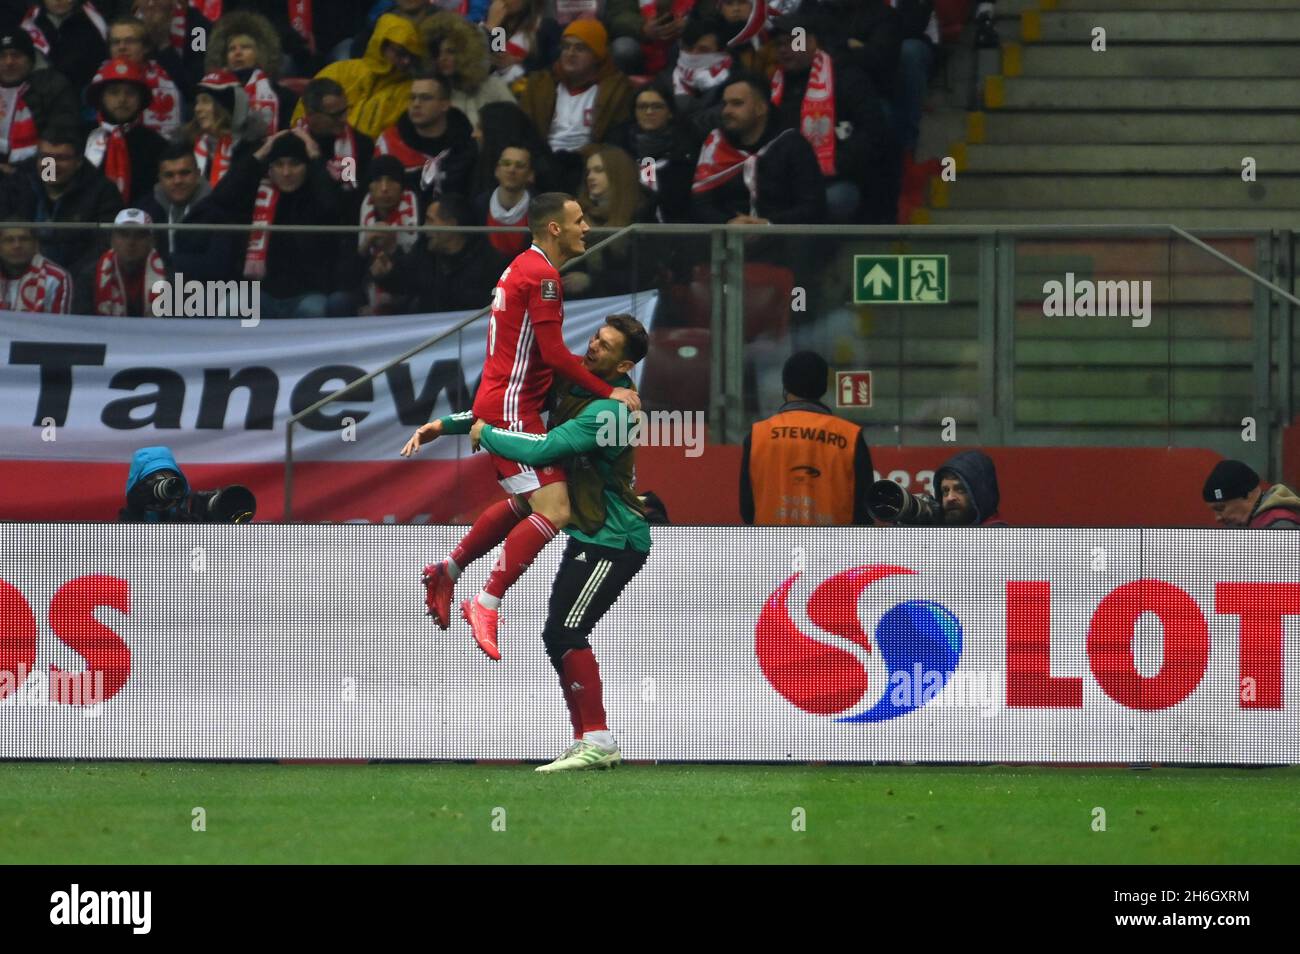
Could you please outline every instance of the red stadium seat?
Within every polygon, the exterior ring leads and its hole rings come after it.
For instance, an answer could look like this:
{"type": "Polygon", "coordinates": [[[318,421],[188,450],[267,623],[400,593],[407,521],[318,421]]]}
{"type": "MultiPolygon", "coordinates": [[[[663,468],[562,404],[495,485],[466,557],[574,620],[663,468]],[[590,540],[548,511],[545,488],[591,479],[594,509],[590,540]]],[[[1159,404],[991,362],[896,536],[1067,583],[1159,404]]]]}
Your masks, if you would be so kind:
{"type": "MultiPolygon", "coordinates": [[[[744,266],[745,341],[749,341],[760,335],[783,336],[788,331],[794,279],[793,272],[789,268],[763,263],[749,263],[744,266]]],[[[671,286],[668,292],[679,324],[688,328],[711,328],[712,291],[709,265],[698,265],[693,271],[691,284],[671,286]]]]}
{"type": "Polygon", "coordinates": [[[711,348],[711,332],[706,328],[677,328],[652,331],[640,390],[646,410],[671,409],[707,411],[709,403],[711,348]]]}

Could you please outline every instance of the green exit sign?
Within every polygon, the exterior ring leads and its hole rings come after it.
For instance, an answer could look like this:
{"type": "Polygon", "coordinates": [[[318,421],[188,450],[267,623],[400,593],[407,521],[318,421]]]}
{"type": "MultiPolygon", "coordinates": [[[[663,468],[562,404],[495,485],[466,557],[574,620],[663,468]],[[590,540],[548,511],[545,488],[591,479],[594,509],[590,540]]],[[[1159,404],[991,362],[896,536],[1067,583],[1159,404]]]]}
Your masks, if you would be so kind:
{"type": "Polygon", "coordinates": [[[855,304],[887,303],[902,304],[946,304],[948,300],[948,255],[856,255],[854,259],[854,285],[853,300],[855,304]]]}

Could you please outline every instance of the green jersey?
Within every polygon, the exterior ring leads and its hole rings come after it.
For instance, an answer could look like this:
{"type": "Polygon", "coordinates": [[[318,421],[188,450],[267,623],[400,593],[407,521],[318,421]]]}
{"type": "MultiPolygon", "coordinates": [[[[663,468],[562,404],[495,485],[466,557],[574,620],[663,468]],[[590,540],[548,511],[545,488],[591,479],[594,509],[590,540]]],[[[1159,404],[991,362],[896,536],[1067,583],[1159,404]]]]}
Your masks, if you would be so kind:
{"type": "MultiPolygon", "coordinates": [[[[534,467],[561,462],[565,468],[570,497],[571,522],[563,531],[581,541],[617,549],[630,547],[640,552],[649,552],[651,540],[642,505],[635,492],[635,449],[626,441],[634,425],[623,402],[597,396],[564,380],[557,385],[555,407],[550,414],[551,427],[546,436],[506,430],[487,425],[481,431],[480,445],[491,453],[534,467]]],[[[444,434],[467,434],[475,421],[472,411],[442,417],[444,434]]],[[[625,376],[612,384],[617,387],[631,387],[631,380],[625,376]]]]}

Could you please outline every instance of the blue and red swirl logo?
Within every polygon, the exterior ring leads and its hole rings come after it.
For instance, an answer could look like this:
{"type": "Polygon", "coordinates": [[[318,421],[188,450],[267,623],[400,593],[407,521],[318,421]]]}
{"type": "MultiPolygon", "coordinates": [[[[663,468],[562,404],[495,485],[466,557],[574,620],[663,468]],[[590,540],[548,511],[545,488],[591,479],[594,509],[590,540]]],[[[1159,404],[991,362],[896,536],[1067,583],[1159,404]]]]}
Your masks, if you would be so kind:
{"type": "Polygon", "coordinates": [[[887,565],[854,566],[827,579],[814,588],[807,601],[807,618],[824,633],[814,636],[803,633],[791,618],[788,602],[790,590],[802,574],[791,575],[768,598],[757,621],[755,648],[760,667],[774,689],[792,704],[813,715],[836,715],[839,722],[882,722],[902,716],[924,705],[934,693],[887,692],[888,686],[909,683],[920,673],[930,674],[942,690],[956,668],[962,652],[962,631],[958,619],[947,607],[930,600],[907,600],[884,611],[870,638],[864,631],[858,609],[860,597],[869,586],[888,577],[915,573],[909,568],[887,565]],[[869,685],[869,668],[877,674],[885,672],[883,686],[869,685]],[[879,657],[870,668],[850,647],[856,647],[868,658],[879,657]],[[880,693],[874,704],[854,713],[865,698],[880,693]],[[827,640],[827,634],[849,642],[843,649],[827,640]]]}

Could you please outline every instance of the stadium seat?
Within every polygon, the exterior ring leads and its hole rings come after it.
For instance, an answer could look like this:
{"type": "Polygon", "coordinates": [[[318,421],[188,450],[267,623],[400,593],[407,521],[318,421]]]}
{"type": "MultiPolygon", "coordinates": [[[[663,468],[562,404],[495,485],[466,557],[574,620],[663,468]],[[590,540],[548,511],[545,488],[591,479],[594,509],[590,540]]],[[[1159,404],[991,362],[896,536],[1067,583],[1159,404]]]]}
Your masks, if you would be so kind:
{"type": "MultiPolygon", "coordinates": [[[[791,298],[794,285],[794,274],[789,268],[763,263],[747,263],[744,267],[744,282],[745,340],[749,341],[760,335],[783,337],[789,328],[791,298]]],[[[712,293],[709,265],[699,265],[693,270],[691,284],[670,286],[669,295],[682,327],[707,329],[711,327],[712,293]]]]}
{"type": "Polygon", "coordinates": [[[709,402],[711,347],[711,331],[706,328],[676,328],[650,331],[650,344],[640,390],[646,410],[671,409],[707,411],[709,402]]]}

